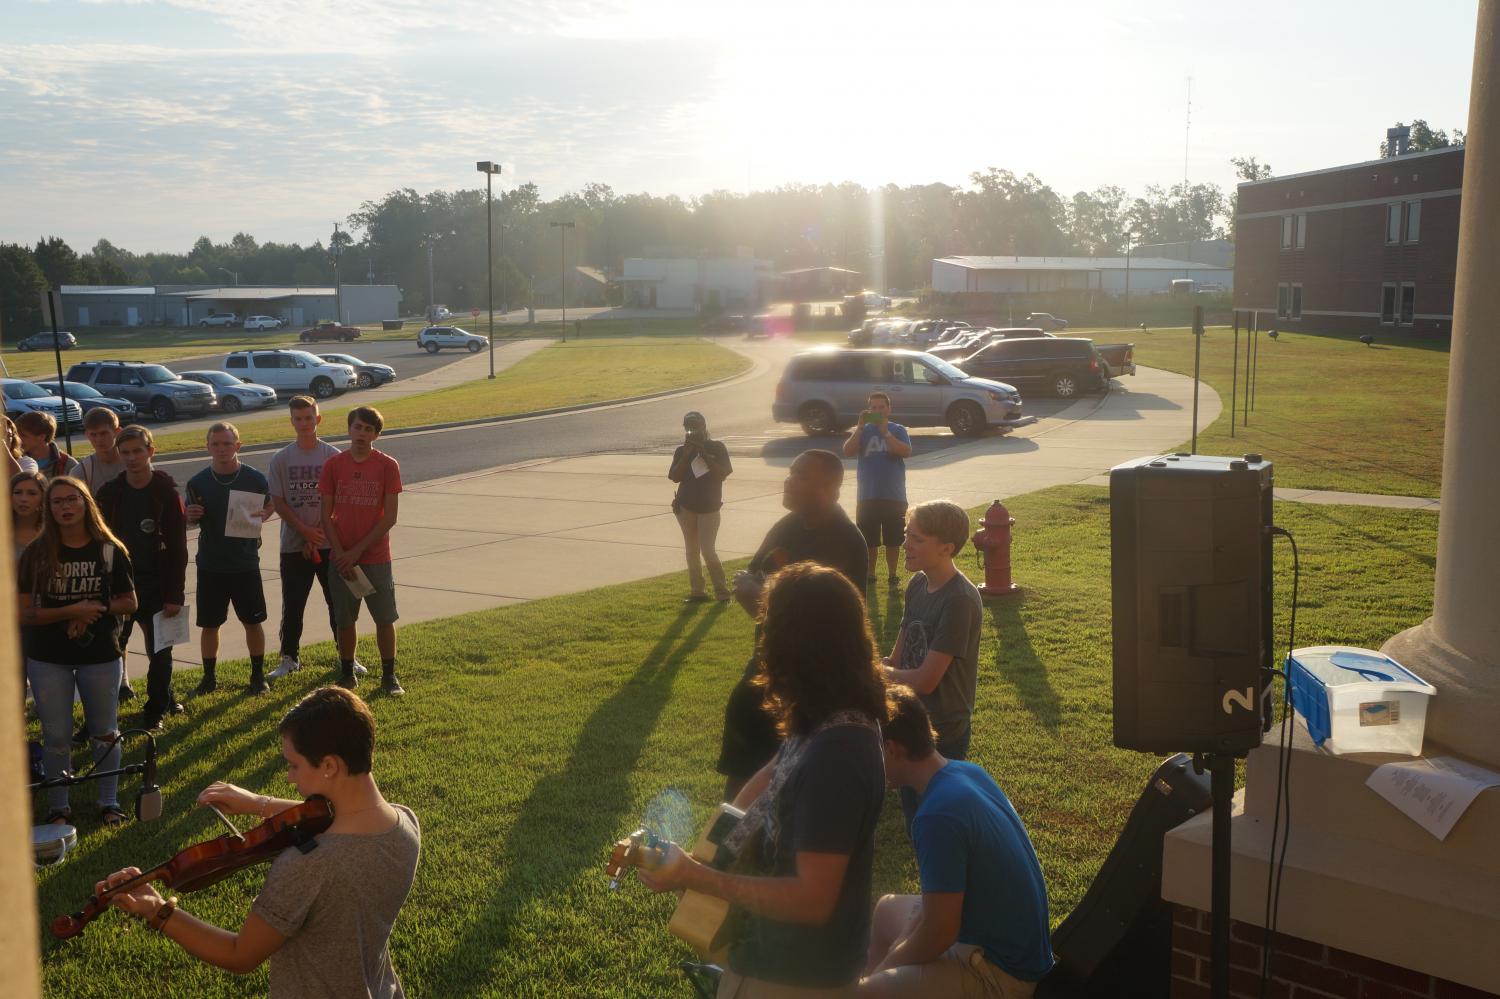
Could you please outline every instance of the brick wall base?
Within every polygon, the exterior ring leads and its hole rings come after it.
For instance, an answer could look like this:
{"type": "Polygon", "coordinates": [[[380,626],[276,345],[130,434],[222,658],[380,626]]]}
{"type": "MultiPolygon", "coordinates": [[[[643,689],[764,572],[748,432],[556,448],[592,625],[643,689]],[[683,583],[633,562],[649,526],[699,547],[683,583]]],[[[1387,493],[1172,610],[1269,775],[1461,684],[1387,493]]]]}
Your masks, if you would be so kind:
{"type": "MultiPolygon", "coordinates": [[[[1272,977],[1265,994],[1272,999],[1500,999],[1494,994],[1294,937],[1276,934],[1272,948],[1272,977]]],[[[1209,999],[1211,926],[1209,913],[1176,904],[1174,908],[1171,999],[1209,999]]],[[[1264,929],[1234,920],[1231,925],[1229,993],[1236,999],[1259,999],[1264,929]]]]}

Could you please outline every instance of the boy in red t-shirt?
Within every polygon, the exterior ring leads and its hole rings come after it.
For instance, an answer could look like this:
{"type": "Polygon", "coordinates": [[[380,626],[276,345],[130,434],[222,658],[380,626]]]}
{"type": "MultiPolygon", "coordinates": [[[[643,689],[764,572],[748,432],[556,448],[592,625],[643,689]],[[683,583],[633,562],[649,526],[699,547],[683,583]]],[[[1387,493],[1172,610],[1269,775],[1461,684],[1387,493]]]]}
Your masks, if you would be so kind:
{"type": "Polygon", "coordinates": [[[353,690],[357,684],[354,667],[357,639],[356,624],[362,599],[376,625],[376,640],[383,667],[382,690],[395,697],[405,693],[395,674],[397,611],[388,534],[397,520],[398,498],[402,488],[398,461],[373,447],[383,429],[383,416],[373,407],[361,406],[350,411],[347,418],[350,449],[327,459],[319,481],[322,527],[331,551],[330,595],[332,599],[341,667],[340,686],[353,690]],[[360,597],[350,588],[366,581],[373,590],[360,597]]]}

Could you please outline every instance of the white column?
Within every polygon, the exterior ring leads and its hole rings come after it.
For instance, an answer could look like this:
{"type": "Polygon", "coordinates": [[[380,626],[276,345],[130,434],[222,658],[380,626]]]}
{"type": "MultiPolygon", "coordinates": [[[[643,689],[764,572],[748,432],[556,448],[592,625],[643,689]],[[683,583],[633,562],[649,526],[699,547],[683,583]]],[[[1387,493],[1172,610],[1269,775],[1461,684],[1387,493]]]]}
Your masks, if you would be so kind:
{"type": "Polygon", "coordinates": [[[1427,739],[1500,769],[1500,394],[1495,387],[1500,370],[1500,252],[1500,74],[1500,1],[1480,0],[1476,35],[1460,224],[1433,617],[1386,642],[1385,651],[1438,687],[1428,713],[1427,739]]]}
{"type": "MultiPolygon", "coordinates": [[[[4,955],[5,994],[20,999],[36,999],[40,996],[36,880],[30,843],[33,814],[31,794],[22,790],[29,778],[21,710],[19,641],[14,609],[17,603],[14,572],[0,573],[0,706],[0,814],[0,912],[0,955],[4,955]]],[[[5,553],[7,565],[13,565],[9,516],[0,517],[0,552],[5,553]]]]}

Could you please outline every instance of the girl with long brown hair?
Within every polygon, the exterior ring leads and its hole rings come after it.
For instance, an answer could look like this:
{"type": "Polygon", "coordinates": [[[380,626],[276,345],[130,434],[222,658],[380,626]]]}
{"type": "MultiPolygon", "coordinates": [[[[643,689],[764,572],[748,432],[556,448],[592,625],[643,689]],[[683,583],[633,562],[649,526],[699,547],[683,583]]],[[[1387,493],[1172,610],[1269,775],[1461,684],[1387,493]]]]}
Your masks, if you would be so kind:
{"type": "MultiPolygon", "coordinates": [[[[63,475],[48,482],[43,495],[43,530],[22,555],[18,575],[20,622],[24,629],[27,674],[42,727],[45,775],[53,779],[70,767],[73,691],[78,690],[95,759],[104,771],[119,767],[118,695],[123,669],[119,616],[134,612],[136,601],[128,553],[103,520],[83,481],[63,475]]],[[[101,817],[108,826],[119,825],[125,817],[117,802],[117,776],[97,780],[101,817]]],[[[67,786],[48,789],[49,822],[67,822],[71,816],[67,786]]]]}
{"type": "Polygon", "coordinates": [[[36,472],[19,472],[10,478],[11,491],[12,537],[17,563],[28,544],[43,532],[43,499],[46,486],[45,477],[36,472]]]}
{"type": "Polygon", "coordinates": [[[762,995],[852,996],[867,956],[874,835],[886,787],[880,726],[887,718],[886,692],[860,592],[839,571],[802,561],[773,576],[763,596],[758,680],[785,739],[776,757],[744,786],[735,802],[747,812],[725,844],[738,858],[731,874],[699,863],[672,844],[665,848],[660,865],[640,869],[641,881],[657,892],[687,887],[731,902],[731,940],[727,969],[718,989],[718,998],[752,999],[762,995]]]}

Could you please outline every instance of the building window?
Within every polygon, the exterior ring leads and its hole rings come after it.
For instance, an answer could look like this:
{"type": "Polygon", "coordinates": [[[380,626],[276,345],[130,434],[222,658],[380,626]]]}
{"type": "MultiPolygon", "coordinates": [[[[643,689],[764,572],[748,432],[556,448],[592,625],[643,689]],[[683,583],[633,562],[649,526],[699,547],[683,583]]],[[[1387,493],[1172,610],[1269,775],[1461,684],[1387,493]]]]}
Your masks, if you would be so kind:
{"type": "Polygon", "coordinates": [[[1414,243],[1419,242],[1421,211],[1421,201],[1407,202],[1407,213],[1406,242],[1414,243]]]}
{"type": "Polygon", "coordinates": [[[1292,284],[1290,291],[1290,307],[1289,316],[1293,319],[1300,319],[1302,314],[1303,287],[1299,284],[1292,284]]]}
{"type": "Polygon", "coordinates": [[[1304,249],[1306,240],[1306,223],[1307,217],[1305,213],[1303,214],[1298,214],[1294,216],[1295,223],[1294,227],[1295,231],[1295,247],[1298,249],[1304,249]]]}
{"type": "Polygon", "coordinates": [[[1278,284],[1278,293],[1277,317],[1281,319],[1288,318],[1290,307],[1290,286],[1287,284],[1278,284]]]}
{"type": "Polygon", "coordinates": [[[1281,248],[1285,249],[1293,247],[1294,231],[1294,216],[1288,215],[1282,217],[1281,248]]]}
{"type": "Polygon", "coordinates": [[[1394,325],[1396,316],[1397,288],[1395,284],[1388,283],[1382,285],[1382,293],[1381,316],[1380,321],[1382,325],[1394,325]]]}
{"type": "Polygon", "coordinates": [[[1411,283],[1402,283],[1400,287],[1400,311],[1399,324],[1405,326],[1414,325],[1414,311],[1415,285],[1411,283]]]}
{"type": "Polygon", "coordinates": [[[1390,245],[1400,241],[1402,207],[1400,203],[1387,205],[1387,217],[1385,242],[1390,245]]]}

